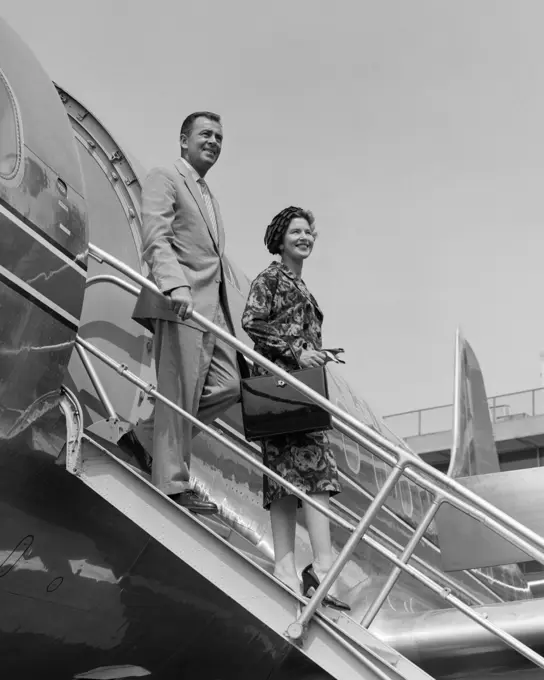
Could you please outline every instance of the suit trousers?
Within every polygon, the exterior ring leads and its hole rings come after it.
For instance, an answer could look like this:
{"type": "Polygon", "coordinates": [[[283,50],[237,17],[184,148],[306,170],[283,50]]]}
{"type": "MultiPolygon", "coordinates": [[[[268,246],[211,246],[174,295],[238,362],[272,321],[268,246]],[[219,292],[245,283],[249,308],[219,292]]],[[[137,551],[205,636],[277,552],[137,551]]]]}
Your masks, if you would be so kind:
{"type": "MultiPolygon", "coordinates": [[[[240,383],[235,350],[211,333],[197,330],[184,324],[157,319],[155,323],[155,335],[154,339],[158,392],[208,425],[240,399],[240,383]]],[[[139,440],[147,451],[152,440],[152,483],[166,494],[172,495],[189,489],[192,438],[201,430],[157,399],[150,418],[139,422],[134,429],[139,440]]],[[[222,309],[219,307],[214,323],[228,330],[222,309]]]]}

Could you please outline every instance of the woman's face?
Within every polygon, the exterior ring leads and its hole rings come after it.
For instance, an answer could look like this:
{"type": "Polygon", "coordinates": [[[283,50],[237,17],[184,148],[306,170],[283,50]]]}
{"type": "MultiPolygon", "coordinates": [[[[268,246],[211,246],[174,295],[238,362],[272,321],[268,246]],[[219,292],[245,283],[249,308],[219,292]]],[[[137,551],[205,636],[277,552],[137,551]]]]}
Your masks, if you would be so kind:
{"type": "Polygon", "coordinates": [[[282,256],[286,256],[296,261],[300,261],[306,259],[311,254],[315,240],[315,235],[314,231],[307,221],[307,220],[301,217],[295,217],[290,223],[284,235],[281,251],[282,256]]]}

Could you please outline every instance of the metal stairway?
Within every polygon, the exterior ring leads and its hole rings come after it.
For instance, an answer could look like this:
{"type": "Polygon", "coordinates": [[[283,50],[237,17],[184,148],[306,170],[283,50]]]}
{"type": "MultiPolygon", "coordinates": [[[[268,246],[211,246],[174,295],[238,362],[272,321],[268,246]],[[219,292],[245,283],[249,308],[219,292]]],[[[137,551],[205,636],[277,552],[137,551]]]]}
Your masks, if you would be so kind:
{"type": "MultiPolygon", "coordinates": [[[[181,508],[154,487],[141,472],[119,459],[82,430],[82,416],[77,400],[66,390],[62,405],[68,423],[67,470],[73,474],[183,561],[273,630],[282,635],[296,619],[301,606],[307,601],[288,589],[243,551],[233,546],[196,516],[181,508]]],[[[343,615],[336,621],[319,610],[305,632],[301,651],[337,680],[353,680],[362,678],[386,680],[424,680],[430,678],[426,673],[360,626],[343,615]]]]}
{"type": "MultiPolygon", "coordinates": [[[[447,502],[483,522],[539,561],[544,562],[544,540],[452,480],[446,477],[318,395],[197,314],[193,317],[202,325],[295,387],[332,413],[335,427],[374,453],[391,466],[392,471],[363,517],[352,523],[331,510],[325,513],[334,521],[352,534],[328,574],[309,602],[288,590],[246,553],[230,544],[202,521],[178,507],[129,465],[120,460],[82,430],[82,417],[76,399],[67,391],[62,404],[68,425],[67,469],[175,554],[272,629],[282,635],[328,673],[339,680],[351,678],[429,678],[425,672],[369,632],[368,627],[402,571],[410,574],[477,623],[543,669],[544,658],[487,619],[487,615],[466,605],[439,582],[408,563],[417,544],[442,503],[447,502]],[[341,614],[335,621],[319,609],[320,603],[360,540],[365,541],[389,559],[394,566],[389,578],[360,624],[341,614]],[[403,550],[395,552],[385,547],[368,533],[370,526],[397,482],[403,475],[427,489],[435,499],[425,518],[403,550]]],[[[78,351],[92,378],[87,352],[92,354],[152,396],[163,401],[194,423],[198,421],[162,397],[156,390],[85,340],[77,339],[78,351]]],[[[199,423],[199,427],[265,473],[274,476],[248,450],[232,441],[241,436],[232,431],[228,437],[199,423]]],[[[90,246],[90,254],[101,262],[106,262],[140,284],[152,287],[151,283],[100,249],[90,246]]],[[[115,412],[95,374],[93,383],[113,421],[115,412]]],[[[290,492],[313,504],[312,499],[277,477],[290,492]]],[[[131,287],[125,282],[119,282],[126,290],[131,287]]]]}

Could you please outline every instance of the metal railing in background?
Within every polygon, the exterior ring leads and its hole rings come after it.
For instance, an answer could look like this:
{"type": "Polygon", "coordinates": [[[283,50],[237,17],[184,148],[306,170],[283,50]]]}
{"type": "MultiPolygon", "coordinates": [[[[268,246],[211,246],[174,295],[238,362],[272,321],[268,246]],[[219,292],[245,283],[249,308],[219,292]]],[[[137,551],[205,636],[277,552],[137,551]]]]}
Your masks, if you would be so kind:
{"type": "MultiPolygon", "coordinates": [[[[386,415],[382,418],[387,424],[398,436],[405,438],[447,431],[451,430],[453,414],[453,404],[447,404],[386,415]]],[[[497,395],[488,398],[490,416],[493,423],[536,416],[544,414],[544,387],[497,395]]]]}
{"type": "MultiPolygon", "coordinates": [[[[389,475],[359,522],[355,527],[332,511],[316,504],[311,497],[304,497],[305,501],[353,533],[350,537],[329,571],[297,618],[288,628],[286,635],[294,641],[301,641],[307,624],[352,554],[359,541],[364,540],[392,562],[394,567],[387,582],[378,596],[378,601],[371,604],[364,624],[368,625],[392,588],[400,570],[410,574],[456,608],[541,668],[544,668],[544,658],[508,633],[493,624],[483,615],[473,610],[450,592],[408,564],[425,528],[418,529],[400,557],[383,547],[367,535],[368,529],[398,481],[403,475],[431,493],[435,499],[428,515],[445,502],[483,523],[488,527],[544,565],[544,538],[537,534],[450,478],[445,476],[423,461],[410,451],[393,443],[377,432],[317,393],[222,329],[194,311],[191,317],[208,331],[212,332],[228,344],[292,386],[333,415],[333,425],[341,432],[360,444],[392,467],[389,475]]],[[[78,338],[77,343],[132,382],[194,423],[260,469],[263,473],[275,478],[274,474],[259,461],[212,429],[199,423],[195,418],[161,395],[154,386],[147,384],[129,370],[86,341],[78,338]]],[[[89,244],[89,254],[98,261],[107,263],[139,284],[159,293],[155,285],[120,261],[99,248],[89,244]]],[[[282,484],[300,498],[302,493],[281,479],[282,484]]]]}

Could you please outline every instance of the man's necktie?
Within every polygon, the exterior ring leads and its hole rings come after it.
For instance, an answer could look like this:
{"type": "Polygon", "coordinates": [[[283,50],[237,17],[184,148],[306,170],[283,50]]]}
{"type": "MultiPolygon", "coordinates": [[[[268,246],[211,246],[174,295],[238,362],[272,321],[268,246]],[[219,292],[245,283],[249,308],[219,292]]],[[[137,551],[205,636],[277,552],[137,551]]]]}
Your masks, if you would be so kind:
{"type": "Polygon", "coordinates": [[[209,189],[206,183],[203,178],[198,178],[198,184],[200,185],[201,193],[205,203],[207,210],[213,229],[215,239],[218,244],[218,229],[216,217],[209,189]]]}

